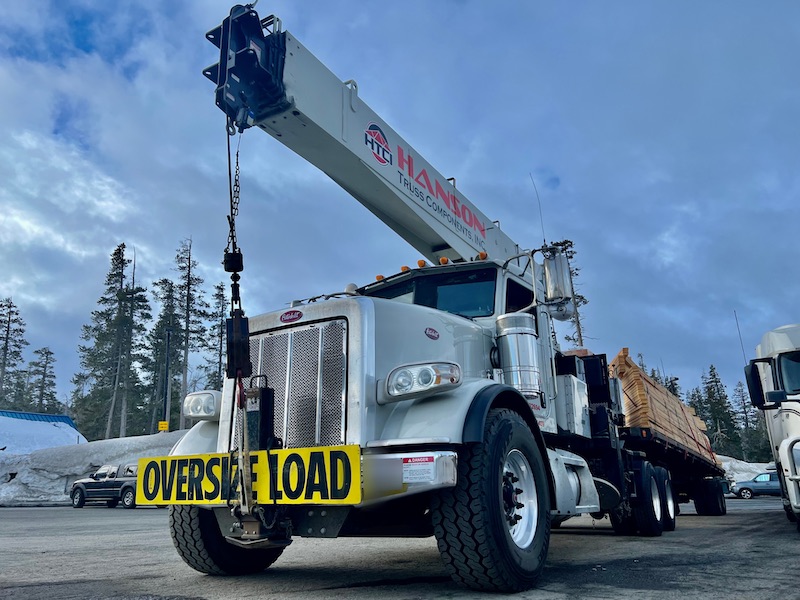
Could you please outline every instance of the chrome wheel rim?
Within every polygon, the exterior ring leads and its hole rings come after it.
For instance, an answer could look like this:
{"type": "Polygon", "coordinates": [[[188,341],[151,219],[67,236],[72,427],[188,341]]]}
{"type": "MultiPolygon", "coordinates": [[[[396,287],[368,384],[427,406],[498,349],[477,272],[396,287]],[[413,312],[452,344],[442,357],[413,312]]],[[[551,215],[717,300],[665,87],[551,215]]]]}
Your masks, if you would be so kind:
{"type": "Polygon", "coordinates": [[[662,516],[661,501],[658,489],[658,485],[655,478],[651,476],[650,481],[650,489],[651,501],[655,518],[658,521],[660,521],[662,516]]]}
{"type": "Polygon", "coordinates": [[[665,506],[667,511],[667,515],[670,520],[674,519],[676,515],[674,498],[672,492],[671,483],[670,479],[665,482],[665,492],[666,496],[665,501],[665,506]]]}
{"type": "Polygon", "coordinates": [[[529,461],[520,450],[514,449],[507,454],[503,467],[502,490],[503,517],[506,521],[510,537],[519,548],[527,548],[533,542],[537,528],[538,518],[538,499],[534,478],[529,461]]]}

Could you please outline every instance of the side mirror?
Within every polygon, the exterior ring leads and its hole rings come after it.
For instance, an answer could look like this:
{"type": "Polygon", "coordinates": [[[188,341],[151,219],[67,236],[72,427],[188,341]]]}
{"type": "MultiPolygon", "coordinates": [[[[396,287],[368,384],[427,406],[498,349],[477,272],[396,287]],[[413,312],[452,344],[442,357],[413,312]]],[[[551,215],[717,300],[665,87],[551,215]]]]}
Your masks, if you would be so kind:
{"type": "Polygon", "coordinates": [[[759,372],[756,366],[757,362],[764,362],[764,359],[753,359],[744,369],[745,377],[752,406],[759,409],[763,409],[765,404],[765,398],[759,372]]]}

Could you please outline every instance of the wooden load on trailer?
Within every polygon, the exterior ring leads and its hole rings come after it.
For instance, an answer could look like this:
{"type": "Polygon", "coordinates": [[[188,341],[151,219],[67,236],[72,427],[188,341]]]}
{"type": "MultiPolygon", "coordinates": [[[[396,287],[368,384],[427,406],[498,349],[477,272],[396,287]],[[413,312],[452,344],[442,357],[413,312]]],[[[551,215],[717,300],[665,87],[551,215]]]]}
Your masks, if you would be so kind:
{"type": "Polygon", "coordinates": [[[710,442],[705,433],[707,425],[696,415],[694,410],[646,374],[631,358],[628,348],[623,348],[609,365],[609,375],[620,380],[625,424],[619,433],[628,448],[645,452],[653,463],[662,464],[670,471],[679,502],[700,501],[698,512],[705,513],[704,498],[710,495],[711,481],[724,485],[724,470],[721,463],[712,450],[710,442]]]}

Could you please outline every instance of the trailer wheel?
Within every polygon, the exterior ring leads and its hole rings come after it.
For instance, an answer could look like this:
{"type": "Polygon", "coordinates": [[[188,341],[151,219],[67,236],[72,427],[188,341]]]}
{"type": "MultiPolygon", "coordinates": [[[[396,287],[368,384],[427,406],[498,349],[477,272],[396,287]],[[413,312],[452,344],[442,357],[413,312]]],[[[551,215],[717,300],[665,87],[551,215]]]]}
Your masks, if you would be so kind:
{"type": "Polygon", "coordinates": [[[432,520],[439,550],[446,568],[455,581],[471,589],[498,592],[519,592],[533,586],[543,570],[550,540],[550,504],[546,470],[543,457],[529,427],[517,413],[506,409],[493,409],[486,417],[483,443],[466,445],[459,453],[457,482],[455,487],[443,490],[432,497],[432,520]]]}
{"type": "Polygon", "coordinates": [[[232,545],[225,541],[212,510],[186,505],[170,505],[169,510],[169,524],[171,536],[179,555],[189,566],[202,573],[213,575],[245,575],[261,572],[275,562],[282,552],[283,548],[269,548],[247,549],[232,545]]]}
{"type": "Polygon", "coordinates": [[[724,516],[727,512],[726,503],[723,490],[719,481],[715,479],[705,479],[700,482],[696,489],[694,500],[695,508],[698,515],[705,516],[724,516]]]}
{"type": "Polygon", "coordinates": [[[676,527],[676,503],[672,488],[671,478],[668,470],[663,467],[655,467],[655,472],[658,489],[661,500],[662,526],[663,531],[674,531],[676,527]]]}
{"type": "Polygon", "coordinates": [[[662,521],[662,502],[654,468],[648,461],[642,462],[637,489],[638,498],[636,503],[633,507],[633,512],[639,531],[640,535],[652,537],[662,535],[663,530],[662,521]]]}

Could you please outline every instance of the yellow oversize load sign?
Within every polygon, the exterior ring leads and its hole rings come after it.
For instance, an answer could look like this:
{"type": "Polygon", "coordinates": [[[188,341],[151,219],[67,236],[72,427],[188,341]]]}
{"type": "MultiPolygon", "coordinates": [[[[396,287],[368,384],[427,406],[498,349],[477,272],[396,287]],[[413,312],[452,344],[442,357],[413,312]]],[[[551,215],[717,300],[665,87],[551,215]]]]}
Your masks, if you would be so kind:
{"type": "MultiPolygon", "coordinates": [[[[361,502],[361,480],[360,447],[355,445],[343,446],[287,449],[266,451],[252,451],[250,455],[254,500],[261,504],[334,504],[353,505],[361,502]]],[[[137,481],[137,505],[192,504],[225,504],[238,498],[237,457],[229,454],[200,454],[139,459],[137,481]]]]}

